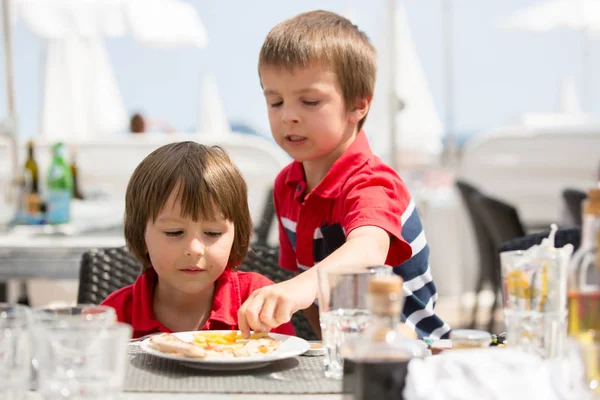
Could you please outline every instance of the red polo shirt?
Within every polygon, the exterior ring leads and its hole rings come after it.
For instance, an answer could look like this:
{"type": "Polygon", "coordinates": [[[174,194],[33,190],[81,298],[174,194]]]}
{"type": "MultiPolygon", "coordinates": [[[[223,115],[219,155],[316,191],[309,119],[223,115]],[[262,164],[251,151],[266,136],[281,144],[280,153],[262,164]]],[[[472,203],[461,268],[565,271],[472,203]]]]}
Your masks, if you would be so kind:
{"type": "MultiPolygon", "coordinates": [[[[164,332],[171,333],[172,331],[156,319],[153,310],[153,293],[158,277],[154,269],[150,269],[136,279],[135,283],[120,289],[111,294],[101,304],[111,306],[116,310],[118,321],[132,325],[134,338],[157,332],[164,332]]],[[[250,272],[240,272],[226,269],[221,276],[217,279],[214,293],[211,313],[202,330],[238,330],[237,314],[240,307],[253,291],[259,288],[274,284],[269,279],[259,274],[250,272]]],[[[290,335],[295,335],[294,329],[290,321],[272,330],[272,332],[290,335]]]]}
{"type": "Polygon", "coordinates": [[[355,140],[339,159],[335,162],[325,177],[310,193],[306,193],[307,185],[302,164],[294,161],[280,172],[276,179],[274,187],[274,201],[278,217],[280,251],[279,262],[283,268],[294,271],[307,269],[323,259],[342,245],[351,231],[362,226],[374,226],[382,228],[389,233],[392,240],[386,264],[396,266],[411,258],[412,252],[411,247],[402,236],[402,216],[411,202],[411,197],[407,188],[394,170],[382,162],[380,158],[372,154],[365,132],[360,130],[355,140]]]}

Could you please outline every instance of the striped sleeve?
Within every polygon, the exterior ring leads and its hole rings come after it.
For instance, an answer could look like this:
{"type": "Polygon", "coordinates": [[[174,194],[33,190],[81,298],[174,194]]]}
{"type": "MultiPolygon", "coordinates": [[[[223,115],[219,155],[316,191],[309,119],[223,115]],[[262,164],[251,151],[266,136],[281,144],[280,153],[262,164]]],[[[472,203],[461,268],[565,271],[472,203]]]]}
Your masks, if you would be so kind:
{"type": "Polygon", "coordinates": [[[408,326],[416,330],[419,337],[429,336],[433,339],[448,338],[451,328],[435,314],[434,307],[437,300],[437,293],[428,261],[429,255],[429,248],[427,244],[425,234],[413,200],[402,214],[402,236],[405,241],[410,244],[412,251],[412,257],[394,268],[394,272],[402,277],[404,281],[403,291],[404,289],[405,303],[402,318],[408,326]]]}

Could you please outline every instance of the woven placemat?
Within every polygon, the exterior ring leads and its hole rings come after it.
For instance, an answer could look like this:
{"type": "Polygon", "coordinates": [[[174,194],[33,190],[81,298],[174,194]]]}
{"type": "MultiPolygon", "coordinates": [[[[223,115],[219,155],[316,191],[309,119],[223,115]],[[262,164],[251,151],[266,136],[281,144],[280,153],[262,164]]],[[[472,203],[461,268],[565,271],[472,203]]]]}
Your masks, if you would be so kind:
{"type": "Polygon", "coordinates": [[[129,392],[170,392],[193,393],[298,393],[312,394],[341,393],[342,387],[341,382],[326,378],[323,371],[323,358],[303,356],[273,362],[264,367],[254,369],[238,371],[214,371],[202,370],[187,366],[178,362],[153,356],[144,352],[136,345],[130,345],[129,350],[129,363],[127,367],[124,391],[129,392]]]}

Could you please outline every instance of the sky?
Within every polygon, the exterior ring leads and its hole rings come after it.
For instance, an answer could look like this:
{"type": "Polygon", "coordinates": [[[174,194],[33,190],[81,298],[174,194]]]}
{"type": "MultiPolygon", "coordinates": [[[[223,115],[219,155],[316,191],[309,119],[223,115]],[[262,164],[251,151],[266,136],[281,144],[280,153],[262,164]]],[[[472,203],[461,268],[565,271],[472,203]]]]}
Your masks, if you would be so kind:
{"type": "MultiPolygon", "coordinates": [[[[452,0],[453,34],[452,46],[454,91],[451,98],[453,114],[448,120],[445,87],[444,41],[442,23],[442,0],[397,0],[404,4],[415,45],[442,123],[452,119],[454,132],[474,133],[487,131],[507,124],[526,112],[551,112],[557,110],[560,81],[567,76],[575,77],[580,100],[586,110],[598,115],[600,111],[600,73],[592,77],[591,87],[594,97],[590,108],[583,100],[581,32],[560,30],[539,34],[521,31],[506,31],[499,28],[499,21],[525,7],[542,0],[452,0]]],[[[195,7],[206,28],[210,44],[206,49],[188,48],[167,49],[146,47],[129,36],[104,40],[125,105],[129,113],[138,111],[150,118],[166,121],[180,131],[193,131],[199,118],[201,78],[208,73],[215,74],[229,120],[247,122],[263,134],[269,135],[265,102],[259,84],[256,65],[261,44],[268,31],[279,22],[298,13],[314,9],[326,9],[351,16],[354,22],[369,36],[376,46],[383,41],[381,28],[388,0],[306,0],[302,2],[271,0],[188,0],[195,7]]],[[[36,134],[40,114],[41,78],[44,43],[27,30],[22,22],[14,26],[14,59],[17,106],[20,134],[28,137],[36,134]]],[[[6,115],[5,67],[3,58],[0,67],[0,119],[6,115]]],[[[600,65],[600,39],[589,43],[591,69],[596,71],[600,65]]]]}

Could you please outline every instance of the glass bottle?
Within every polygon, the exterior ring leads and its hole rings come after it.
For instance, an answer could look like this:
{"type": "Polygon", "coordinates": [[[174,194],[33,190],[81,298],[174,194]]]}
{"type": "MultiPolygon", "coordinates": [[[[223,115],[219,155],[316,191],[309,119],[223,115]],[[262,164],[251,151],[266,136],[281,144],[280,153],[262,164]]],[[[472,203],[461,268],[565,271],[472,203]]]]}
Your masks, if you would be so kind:
{"type": "Polygon", "coordinates": [[[76,199],[83,200],[83,195],[80,189],[80,181],[78,173],[78,168],[76,160],[77,159],[76,152],[76,148],[72,146],[71,151],[71,162],[70,167],[71,173],[73,180],[73,191],[72,196],[76,199]]]}
{"type": "Polygon", "coordinates": [[[375,276],[370,280],[367,297],[368,306],[373,316],[371,326],[357,339],[350,346],[344,354],[344,371],[343,384],[344,398],[356,400],[377,399],[385,400],[401,398],[406,376],[409,361],[416,357],[423,357],[426,352],[426,346],[423,342],[408,338],[400,327],[402,309],[404,304],[404,297],[402,292],[403,280],[397,275],[390,276],[375,276]]]}
{"type": "Polygon", "coordinates": [[[25,174],[29,182],[30,193],[39,194],[39,186],[38,169],[38,165],[35,159],[34,152],[34,145],[33,141],[27,141],[27,151],[28,155],[24,166],[25,174]]]}
{"type": "Polygon", "coordinates": [[[21,201],[19,207],[16,219],[17,223],[32,224],[38,223],[39,219],[39,209],[41,200],[40,198],[38,181],[38,166],[34,156],[34,145],[33,141],[27,141],[27,158],[23,168],[22,176],[20,180],[20,197],[21,201]]]}
{"type": "Polygon", "coordinates": [[[71,171],[64,158],[64,144],[58,143],[53,146],[53,156],[49,170],[47,182],[48,189],[47,208],[47,223],[52,224],[57,224],[68,223],[70,218],[70,207],[73,189],[73,181],[71,171]]]}
{"type": "Polygon", "coordinates": [[[568,334],[578,339],[600,341],[600,189],[591,189],[583,203],[582,211],[583,217],[581,245],[577,251],[573,254],[569,268],[568,295],[568,334]]]}

